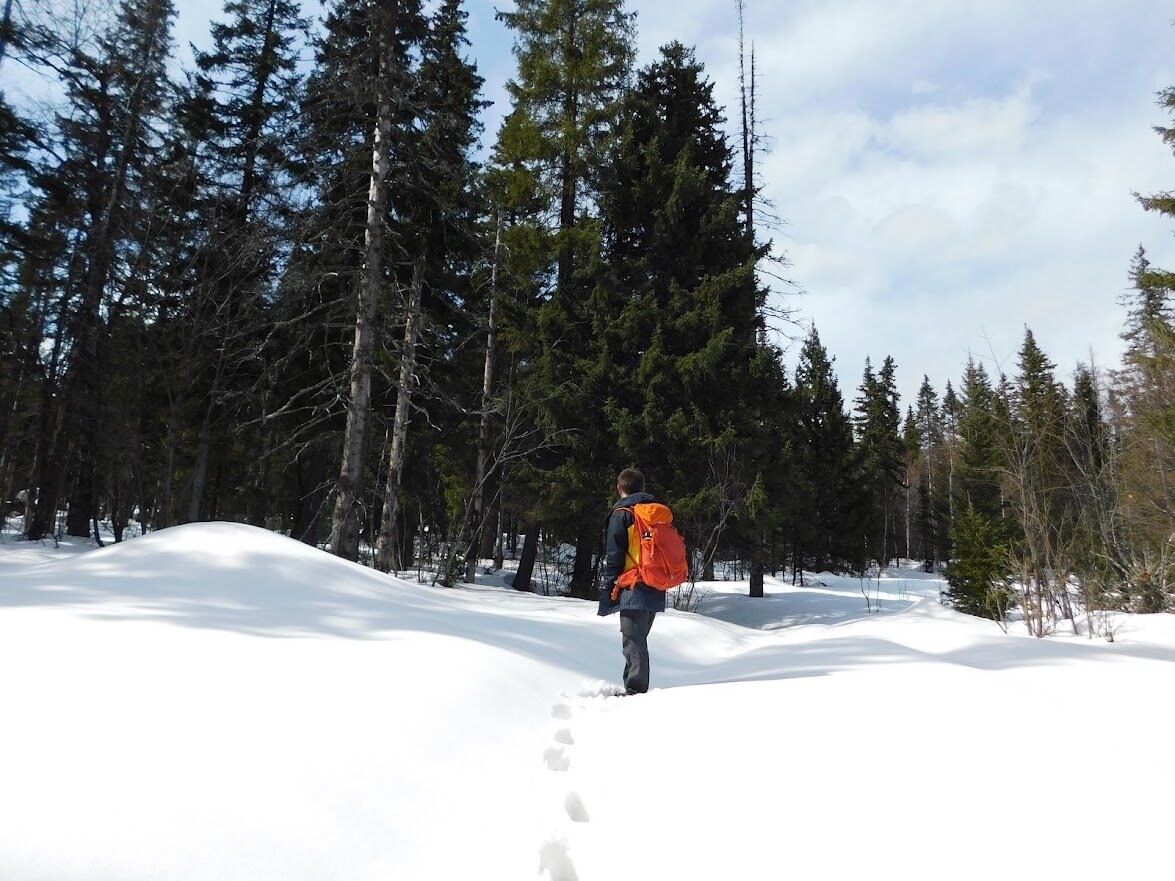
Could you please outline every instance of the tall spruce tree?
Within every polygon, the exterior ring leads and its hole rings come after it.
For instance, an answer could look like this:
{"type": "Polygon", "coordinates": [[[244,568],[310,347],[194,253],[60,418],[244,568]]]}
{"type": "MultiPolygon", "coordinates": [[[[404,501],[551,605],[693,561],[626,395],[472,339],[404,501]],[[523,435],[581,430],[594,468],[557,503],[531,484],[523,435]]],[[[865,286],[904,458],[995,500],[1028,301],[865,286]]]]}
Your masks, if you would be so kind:
{"type": "Polygon", "coordinates": [[[951,383],[948,379],[942,401],[942,423],[944,435],[944,453],[946,470],[944,507],[947,527],[941,534],[943,538],[942,551],[942,559],[949,559],[949,527],[954,514],[956,470],[957,466],[959,439],[959,421],[962,411],[962,404],[951,383]]]}
{"type": "MultiPolygon", "coordinates": [[[[1141,247],[1132,270],[1134,289],[1128,301],[1129,314],[1124,335],[1127,345],[1123,374],[1116,382],[1130,416],[1128,430],[1124,431],[1124,497],[1130,506],[1125,517],[1133,534],[1131,585],[1134,593],[1148,593],[1153,599],[1152,605],[1175,609],[1175,526],[1175,297],[1175,272],[1147,265],[1141,247]]],[[[1144,209],[1175,218],[1175,193],[1168,191],[1136,196],[1144,209]]],[[[1170,114],[1175,115],[1175,85],[1158,92],[1159,104],[1170,114]]],[[[1175,149],[1175,126],[1167,125],[1155,129],[1168,147],[1175,149]]]]}
{"type": "MultiPolygon", "coordinates": [[[[34,456],[32,428],[35,424],[41,343],[39,328],[41,307],[20,284],[18,278],[23,253],[27,248],[25,225],[17,207],[27,199],[28,178],[34,167],[29,157],[36,136],[34,127],[11,107],[0,89],[0,366],[0,493],[4,499],[14,498],[15,483],[25,483],[29,475],[26,466],[17,465],[17,461],[30,462],[34,456]]],[[[29,486],[23,485],[18,489],[27,493],[29,486]]]]}
{"type": "Polygon", "coordinates": [[[1011,408],[1006,447],[1005,478],[1019,533],[1014,555],[1025,594],[1026,623],[1035,636],[1043,636],[1048,622],[1058,620],[1059,615],[1072,618],[1065,581],[1070,565],[1063,555],[1072,527],[1067,489],[1072,483],[1072,467],[1064,442],[1069,405],[1065,389],[1055,378],[1055,366],[1040,348],[1031,330],[1027,328],[1020,353],[1018,374],[1011,387],[1011,408]]]}
{"type": "Polygon", "coordinates": [[[900,511],[903,470],[902,439],[900,433],[899,397],[896,386],[896,366],[892,358],[887,356],[881,368],[875,374],[868,358],[856,403],[855,425],[868,518],[863,538],[868,558],[884,568],[897,553],[897,529],[901,521],[900,511]]]}
{"type": "Polygon", "coordinates": [[[831,360],[814,327],[803,344],[795,371],[796,422],[795,465],[798,509],[804,513],[794,521],[792,574],[803,584],[803,571],[834,571],[852,567],[858,556],[862,506],[857,478],[857,460],[850,417],[846,412],[831,360]]]}
{"type": "Polygon", "coordinates": [[[982,364],[969,357],[965,370],[959,416],[957,421],[960,444],[960,462],[956,487],[961,507],[972,506],[977,512],[990,519],[1003,518],[1003,505],[1001,487],[1001,429],[996,420],[996,394],[986,370],[982,364]]]}
{"type": "Polygon", "coordinates": [[[1120,524],[1118,488],[1114,479],[1116,466],[1110,426],[1105,417],[1101,384],[1094,367],[1080,364],[1074,374],[1072,402],[1067,418],[1065,441],[1074,476],[1065,493],[1074,521],[1065,552],[1072,560],[1073,568],[1082,588],[1087,609],[1111,608],[1127,569],[1119,544],[1114,538],[1120,524]]]}
{"type": "Polygon", "coordinates": [[[949,600],[953,606],[967,613],[999,618],[1007,608],[1006,586],[1010,577],[1009,529],[1005,516],[1001,483],[1004,466],[1003,430],[997,415],[1000,411],[997,394],[983,365],[969,357],[966,367],[956,423],[960,449],[951,532],[952,550],[947,572],[949,600]]]}
{"type": "MultiPolygon", "coordinates": [[[[393,256],[388,234],[389,197],[393,189],[393,165],[403,170],[397,177],[402,181],[418,169],[417,109],[414,104],[413,49],[425,33],[419,0],[399,0],[390,4],[374,4],[361,7],[369,34],[368,52],[351,62],[363,67],[366,60],[374,73],[370,93],[361,97],[371,101],[371,168],[368,178],[362,266],[356,280],[357,303],[347,397],[347,417],[330,540],[332,553],[353,560],[358,558],[365,492],[368,486],[367,461],[372,424],[371,404],[378,314],[393,256]]],[[[406,313],[419,308],[423,271],[419,254],[407,255],[413,267],[406,313]]]]}
{"type": "Polygon", "coordinates": [[[739,222],[739,194],[730,181],[732,155],[721,128],[722,118],[700,64],[686,47],[672,43],[662,49],[660,59],[641,72],[629,100],[601,202],[606,222],[607,279],[598,286],[590,304],[603,345],[597,367],[607,418],[616,428],[624,460],[640,463],[661,494],[672,500],[695,545],[710,557],[735,503],[748,495],[756,476],[750,442],[755,414],[767,412],[757,398],[779,382],[759,383],[770,359],[757,345],[755,253],[739,222]]]}
{"type": "MultiPolygon", "coordinates": [[[[481,312],[472,283],[474,265],[481,253],[475,197],[479,171],[472,157],[481,129],[479,121],[481,79],[472,63],[463,56],[467,16],[459,0],[445,0],[432,15],[422,43],[418,79],[420,141],[419,166],[411,186],[401,187],[391,198],[393,217],[397,218],[401,246],[415,257],[411,278],[404,279],[411,292],[400,353],[396,408],[387,454],[386,479],[376,557],[376,567],[387,570],[393,567],[404,469],[408,448],[408,424],[415,387],[423,373],[425,391],[435,391],[442,377],[454,392],[460,381],[447,367],[464,366],[471,373],[472,361],[461,357],[465,349],[458,344],[473,331],[472,322],[481,312]]],[[[467,536],[452,536],[451,557],[440,576],[447,585],[455,578],[456,557],[463,557],[462,540],[474,545],[467,536]]],[[[468,484],[474,464],[463,454],[459,465],[442,473],[449,484],[468,484]]],[[[472,447],[467,424],[459,440],[448,441],[448,449],[468,452],[472,447]]],[[[466,409],[472,396],[467,392],[451,403],[466,409]]],[[[453,512],[457,528],[466,528],[459,511],[453,512]]]]}
{"type": "Polygon", "coordinates": [[[46,200],[40,208],[50,210],[57,233],[41,240],[47,248],[62,247],[64,251],[40,255],[46,265],[58,265],[53,285],[60,285],[55,320],[64,331],[66,345],[56,346],[54,358],[67,359],[60,394],[44,403],[34,483],[40,489],[25,531],[33,539],[50,533],[59,502],[69,494],[68,532],[86,536],[98,509],[99,481],[105,463],[99,461],[99,443],[110,422],[110,412],[103,402],[106,342],[114,317],[108,307],[120,298],[120,283],[130,278],[141,211],[141,201],[158,138],[156,125],[166,107],[173,7],[170,0],[122,3],[91,54],[86,48],[73,48],[64,62],[68,110],[58,120],[60,143],[56,161],[39,174],[46,200]]]}
{"type": "Polygon", "coordinates": [[[598,274],[599,226],[594,216],[599,192],[598,174],[615,130],[620,101],[628,85],[634,52],[632,17],[621,0],[519,0],[514,10],[497,14],[512,30],[519,73],[507,85],[513,105],[500,133],[495,160],[527,191],[512,200],[531,209],[515,218],[539,253],[537,312],[529,361],[543,390],[542,419],[548,428],[568,431],[572,440],[562,455],[546,464],[552,475],[549,513],[563,512],[552,525],[576,546],[571,592],[585,598],[593,597],[593,554],[599,535],[599,510],[606,504],[612,479],[614,438],[598,417],[600,367],[593,354],[594,318],[588,302],[598,274]]]}
{"type": "Polygon", "coordinates": [[[903,481],[903,506],[904,518],[902,539],[899,543],[899,547],[907,561],[913,559],[916,527],[915,520],[921,520],[921,512],[925,506],[925,489],[920,478],[922,466],[922,456],[920,435],[912,406],[908,406],[902,429],[903,459],[904,466],[903,481]]]}
{"type": "MultiPolygon", "coordinates": [[[[1169,539],[1175,532],[1175,295],[1175,273],[1152,267],[1140,248],[1131,267],[1132,289],[1125,302],[1128,312],[1122,337],[1126,344],[1123,367],[1114,377],[1114,390],[1120,436],[1118,461],[1124,530],[1129,538],[1118,545],[1126,586],[1136,609],[1148,611],[1175,608],[1175,551],[1169,539]]],[[[1175,215],[1175,204],[1158,196],[1143,201],[1147,208],[1175,215]]],[[[1175,107],[1175,92],[1162,94],[1175,107]]],[[[1168,130],[1161,130],[1170,142],[1168,130]]]]}
{"type": "Polygon", "coordinates": [[[918,542],[926,571],[933,571],[940,559],[941,536],[945,518],[944,501],[939,482],[940,461],[939,456],[944,439],[943,418],[937,394],[925,374],[917,398],[916,422],[920,455],[920,468],[917,476],[918,496],[919,501],[917,522],[918,542]]]}
{"type": "MultiPolygon", "coordinates": [[[[295,220],[294,244],[274,302],[275,332],[268,340],[265,359],[274,401],[268,415],[285,446],[287,490],[292,496],[291,535],[315,546],[325,540],[331,529],[331,495],[339,469],[341,442],[349,410],[349,372],[354,348],[356,291],[362,271],[375,113],[372,86],[379,74],[371,31],[373,5],[336,3],[330,8],[314,41],[315,56],[298,109],[301,130],[287,148],[303,167],[299,185],[306,199],[295,220]]],[[[362,510],[369,511],[373,500],[364,497],[362,510]]]]}
{"type": "Polygon", "coordinates": [[[354,560],[358,556],[361,532],[374,539],[378,507],[371,480],[379,457],[373,454],[373,402],[382,399],[376,368],[385,323],[402,324],[409,288],[403,279],[412,279],[418,256],[407,249],[393,211],[392,195],[413,186],[421,165],[420,86],[417,71],[426,25],[418,0],[399,0],[393,3],[336,3],[331,9],[318,42],[315,67],[308,79],[300,150],[308,166],[307,186],[314,194],[302,223],[304,247],[298,250],[284,285],[282,307],[320,358],[288,360],[283,367],[301,382],[284,381],[285,411],[308,410],[314,415],[301,426],[309,467],[304,486],[318,473],[314,463],[333,453],[312,436],[327,427],[342,430],[342,452],[338,459],[330,543],[334,553],[354,560]],[[345,327],[342,337],[333,335],[331,327],[345,327]]]}
{"type": "MultiPolygon", "coordinates": [[[[264,497],[257,472],[268,460],[264,455],[247,462],[228,456],[235,443],[262,450],[256,419],[267,403],[261,393],[261,353],[272,318],[270,308],[287,250],[297,169],[290,147],[297,129],[296,103],[290,100],[299,94],[298,51],[308,28],[297,4],[284,0],[229,0],[223,9],[227,20],[212,24],[212,49],[195,55],[197,72],[188,116],[201,118],[207,128],[199,133],[200,181],[197,196],[201,222],[194,248],[191,292],[184,300],[183,324],[190,335],[184,368],[189,378],[180,415],[187,424],[199,426],[185,458],[190,464],[184,521],[219,514],[207,498],[209,473],[221,472],[223,481],[244,493],[241,499],[218,498],[230,510],[243,511],[264,497]],[[252,438],[243,439],[244,425],[254,425],[252,438]]],[[[251,519],[260,524],[262,511],[253,511],[251,519]]]]}

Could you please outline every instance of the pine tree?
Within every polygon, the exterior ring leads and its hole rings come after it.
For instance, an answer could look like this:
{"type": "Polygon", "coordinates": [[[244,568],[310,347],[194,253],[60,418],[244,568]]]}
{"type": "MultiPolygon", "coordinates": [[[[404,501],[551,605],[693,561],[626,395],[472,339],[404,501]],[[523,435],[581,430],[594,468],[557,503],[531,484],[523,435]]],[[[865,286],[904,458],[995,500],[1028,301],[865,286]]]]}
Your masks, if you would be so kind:
{"type": "Polygon", "coordinates": [[[519,0],[513,12],[499,12],[497,17],[515,32],[514,52],[519,62],[518,77],[507,84],[514,106],[501,139],[508,148],[509,159],[535,168],[541,191],[557,210],[554,247],[557,267],[555,298],[569,296],[577,259],[582,253],[575,238],[583,231],[583,206],[597,191],[596,173],[602,167],[608,144],[607,131],[616,120],[619,99],[628,83],[633,56],[633,17],[619,0],[519,0]]]}
{"type": "Polygon", "coordinates": [[[950,533],[951,551],[946,573],[950,587],[948,598],[954,607],[972,614],[999,618],[1007,606],[1006,587],[1011,578],[1009,525],[1005,517],[1001,481],[1004,466],[1003,451],[1005,444],[998,418],[998,397],[983,365],[969,358],[966,366],[961,399],[946,412],[953,414],[960,448],[950,533]]]}
{"type": "MultiPolygon", "coordinates": [[[[350,4],[334,3],[314,41],[315,58],[297,109],[301,129],[286,149],[301,165],[300,187],[307,198],[294,223],[293,243],[274,303],[275,331],[266,342],[265,359],[273,403],[267,415],[281,437],[287,464],[286,491],[292,495],[291,536],[317,546],[331,530],[331,493],[339,470],[341,443],[347,417],[356,315],[356,290],[361,276],[375,117],[371,86],[379,74],[370,24],[375,11],[371,3],[350,4]]],[[[373,499],[363,498],[363,511],[370,511],[373,499]]]]}
{"type": "MultiPolygon", "coordinates": [[[[422,44],[418,75],[421,137],[420,166],[413,186],[400,189],[392,198],[393,217],[403,218],[400,238],[404,248],[416,258],[409,287],[412,293],[405,319],[395,417],[388,451],[387,474],[376,559],[377,567],[387,570],[392,566],[403,469],[407,451],[407,432],[413,389],[421,362],[419,347],[431,352],[437,365],[453,362],[457,341],[469,334],[475,295],[470,285],[474,263],[480,255],[475,197],[478,170],[471,157],[481,128],[476,116],[482,104],[478,96],[482,81],[473,65],[462,56],[466,17],[459,0],[445,0],[433,16],[422,44]],[[420,342],[425,333],[436,338],[420,342]]],[[[442,582],[448,584],[456,577],[456,560],[464,557],[463,541],[475,546],[467,537],[450,536],[451,560],[443,567],[442,582]]],[[[465,462],[446,480],[468,484],[472,463],[465,462]]],[[[452,519],[464,530],[468,518],[455,510],[452,519]]],[[[453,446],[469,451],[468,436],[464,442],[453,446]]]]}
{"type": "Polygon", "coordinates": [[[941,494],[938,487],[939,454],[944,438],[942,415],[936,392],[926,375],[918,392],[916,420],[921,464],[917,478],[919,501],[918,531],[925,571],[933,571],[939,560],[940,536],[944,515],[941,494]]]}
{"type": "Polygon", "coordinates": [[[796,505],[801,514],[794,521],[793,555],[792,562],[793,574],[802,584],[804,568],[818,572],[851,568],[858,555],[861,508],[860,491],[856,479],[857,462],[851,421],[845,409],[831,361],[814,327],[803,344],[795,371],[796,425],[795,460],[796,505]]]}
{"type": "MultiPolygon", "coordinates": [[[[1128,539],[1119,546],[1127,589],[1134,597],[1134,608],[1151,612],[1175,606],[1175,553],[1168,538],[1175,533],[1175,304],[1175,274],[1152,268],[1140,248],[1132,267],[1133,290],[1126,302],[1129,311],[1122,336],[1126,343],[1123,368],[1114,377],[1115,400],[1118,412],[1122,514],[1128,539]]],[[[1160,196],[1143,201],[1147,208],[1172,213],[1172,206],[1160,196]]],[[[1170,132],[1161,129],[1168,141],[1170,132]]]]}
{"type": "Polygon", "coordinates": [[[45,200],[34,211],[44,232],[39,242],[44,249],[37,259],[53,274],[65,272],[50,284],[60,284],[56,320],[69,336],[54,346],[57,372],[69,351],[60,395],[44,403],[34,482],[40,490],[25,531],[33,539],[50,533],[56,511],[70,481],[68,531],[84,537],[97,513],[100,473],[98,442],[110,424],[103,398],[105,339],[113,318],[105,307],[115,301],[117,282],[129,278],[127,263],[134,255],[132,245],[140,213],[131,207],[141,196],[157,138],[153,125],[164,111],[173,6],[168,0],[150,0],[144,3],[122,3],[113,22],[98,41],[95,55],[78,48],[67,58],[69,115],[60,117],[61,160],[38,175],[45,200]],[[60,405],[60,416],[54,416],[48,408],[60,405]]]}
{"type": "Polygon", "coordinates": [[[902,430],[903,461],[904,467],[903,479],[904,493],[903,503],[904,515],[904,544],[899,541],[899,545],[904,551],[904,558],[908,560],[913,559],[915,535],[915,519],[921,523],[922,513],[927,507],[926,489],[920,477],[923,459],[919,431],[912,407],[908,406],[902,430]]]}
{"type": "Polygon", "coordinates": [[[856,403],[856,429],[868,515],[864,538],[869,558],[883,568],[897,555],[896,532],[900,519],[901,488],[903,481],[903,455],[900,422],[899,397],[896,387],[896,366],[892,358],[887,356],[881,368],[875,375],[868,358],[856,403]]]}
{"type": "MultiPolygon", "coordinates": [[[[270,312],[289,234],[296,167],[288,145],[293,142],[298,120],[290,96],[298,94],[297,53],[307,27],[298,6],[288,0],[229,0],[223,8],[228,21],[212,24],[212,51],[195,53],[197,75],[187,115],[202,118],[208,129],[199,133],[201,226],[194,254],[193,291],[185,300],[185,323],[192,333],[185,366],[190,382],[183,395],[188,423],[199,426],[191,453],[190,489],[184,521],[218,514],[205,500],[209,471],[230,472],[229,484],[241,490],[243,498],[230,501],[222,495],[219,501],[238,511],[263,496],[258,475],[237,469],[238,464],[259,470],[267,460],[263,455],[246,464],[224,458],[245,424],[252,424],[266,402],[258,399],[262,346],[272,318],[270,312]]],[[[244,445],[257,449],[261,439],[254,434],[244,445]]]]}
{"type": "MultiPolygon", "coordinates": [[[[1130,590],[1149,597],[1151,607],[1175,608],[1175,523],[1175,303],[1171,294],[1175,289],[1175,272],[1150,266],[1141,247],[1132,266],[1133,291],[1127,302],[1129,313],[1123,336],[1127,343],[1124,370],[1114,383],[1128,415],[1122,442],[1125,519],[1132,534],[1130,590]]],[[[1135,194],[1143,208],[1169,218],[1175,216],[1175,194],[1168,191],[1143,196],[1135,194]]],[[[1168,87],[1158,92],[1159,104],[1175,115],[1175,87],[1168,87]]],[[[1154,128],[1168,147],[1175,148],[1175,125],[1154,128]]]]}
{"type": "Polygon", "coordinates": [[[996,521],[1004,516],[1000,483],[1002,466],[1000,428],[996,420],[996,395],[987,372],[981,363],[969,358],[966,367],[957,421],[960,452],[956,483],[956,510],[961,510],[969,505],[979,514],[996,521]]]}
{"type": "MultiPolygon", "coordinates": [[[[36,136],[35,129],[6,102],[4,93],[0,90],[0,491],[5,499],[13,499],[15,483],[24,484],[29,474],[19,463],[33,460],[35,439],[31,430],[35,420],[41,339],[39,331],[40,307],[20,285],[17,277],[22,255],[27,246],[25,228],[16,206],[25,197],[29,176],[34,168],[29,155],[36,136]]],[[[19,488],[27,493],[28,485],[19,488]]]]}
{"type": "Polygon", "coordinates": [[[595,321],[588,303],[598,272],[600,229],[593,215],[599,191],[598,174],[616,126],[619,102],[628,84],[633,56],[632,18],[621,0],[520,0],[513,11],[497,14],[514,32],[519,75],[507,84],[513,106],[499,135],[495,161],[522,191],[512,195],[518,209],[513,224],[526,229],[515,237],[529,239],[526,255],[518,255],[537,269],[534,326],[528,359],[542,389],[542,421],[548,428],[566,430],[572,439],[562,455],[546,464],[559,491],[546,499],[560,533],[575,542],[576,555],[572,576],[572,593],[593,598],[592,556],[598,537],[598,511],[606,505],[613,478],[615,438],[598,419],[600,364],[591,356],[595,321]]]}
{"type": "Polygon", "coordinates": [[[1005,467],[1012,508],[1020,529],[1021,541],[1016,548],[1016,559],[1024,589],[1032,601],[1026,605],[1029,628],[1038,636],[1044,635],[1045,620],[1056,620],[1055,597],[1067,598],[1067,594],[1053,580],[1066,571],[1058,555],[1064,543],[1062,533],[1068,526],[1063,494],[1059,490],[1070,482],[1063,438],[1067,406],[1064,390],[1055,379],[1054,365],[1039,347],[1031,330],[1026,328],[1024,342],[1019,354],[1019,371],[1013,385],[1005,467]]]}
{"type": "Polygon", "coordinates": [[[601,200],[605,223],[605,276],[590,302],[601,346],[595,357],[607,420],[615,427],[624,461],[640,463],[661,494],[671,500],[705,571],[731,538],[755,554],[766,555],[784,526],[783,507],[750,503],[756,487],[764,500],[775,500],[785,489],[787,426],[790,392],[777,353],[759,343],[758,286],[753,269],[760,251],[751,242],[739,217],[741,192],[731,184],[732,153],[721,130],[722,116],[701,66],[686,47],[670,43],[657,61],[642,71],[629,98],[601,200]]]}
{"type": "Polygon", "coordinates": [[[941,420],[944,438],[943,448],[944,472],[940,506],[942,524],[939,530],[938,558],[945,561],[950,559],[950,531],[955,515],[956,486],[959,451],[959,422],[962,412],[962,403],[948,379],[943,396],[941,411],[941,420]]]}
{"type": "Polygon", "coordinates": [[[1100,384],[1093,367],[1081,364],[1075,371],[1072,400],[1065,433],[1065,442],[1073,470],[1072,486],[1068,490],[1067,503],[1073,513],[1073,523],[1065,553],[1073,562],[1073,567],[1082,587],[1087,610],[1113,608],[1120,584],[1128,569],[1116,537],[1120,532],[1120,501],[1115,477],[1116,455],[1109,425],[1106,421],[1100,384]]]}
{"type": "Polygon", "coordinates": [[[319,473],[322,457],[333,458],[334,430],[342,433],[342,453],[338,460],[330,544],[334,554],[356,559],[362,531],[374,539],[378,507],[371,480],[375,470],[373,405],[384,393],[375,368],[383,349],[377,342],[393,332],[384,324],[403,326],[404,311],[393,317],[393,305],[402,295],[405,311],[418,256],[404,248],[402,225],[393,217],[393,195],[413,187],[421,165],[421,94],[417,68],[426,27],[418,0],[399,0],[393,3],[334,4],[317,43],[316,64],[308,79],[299,151],[307,165],[306,188],[314,194],[301,224],[304,246],[296,252],[283,286],[281,310],[303,338],[293,351],[315,353],[317,357],[287,359],[282,366],[283,412],[310,411],[298,428],[309,468],[299,479],[305,487],[319,473]]]}
{"type": "Polygon", "coordinates": [[[953,527],[954,556],[947,570],[948,589],[947,598],[953,607],[968,614],[1004,621],[1014,596],[1009,583],[1007,539],[999,524],[978,511],[969,502],[960,512],[953,527]]]}

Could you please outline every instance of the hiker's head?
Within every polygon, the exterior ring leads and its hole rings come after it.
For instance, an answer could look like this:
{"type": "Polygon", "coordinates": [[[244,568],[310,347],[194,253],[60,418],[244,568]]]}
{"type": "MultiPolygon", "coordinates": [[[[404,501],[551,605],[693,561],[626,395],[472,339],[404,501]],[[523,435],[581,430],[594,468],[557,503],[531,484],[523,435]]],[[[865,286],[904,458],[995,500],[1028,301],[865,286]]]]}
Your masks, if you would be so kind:
{"type": "Polygon", "coordinates": [[[622,498],[644,490],[645,486],[645,480],[643,475],[639,470],[632,468],[627,468],[619,473],[617,480],[617,490],[622,498]]]}

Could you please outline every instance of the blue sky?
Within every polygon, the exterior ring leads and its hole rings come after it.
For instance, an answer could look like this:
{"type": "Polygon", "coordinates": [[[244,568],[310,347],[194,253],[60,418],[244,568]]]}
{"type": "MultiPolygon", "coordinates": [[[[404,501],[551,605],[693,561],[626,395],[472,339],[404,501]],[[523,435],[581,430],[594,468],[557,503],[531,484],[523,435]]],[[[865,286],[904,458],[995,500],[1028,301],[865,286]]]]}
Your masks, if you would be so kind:
{"type": "MultiPolygon", "coordinates": [[[[1154,0],[747,0],[748,40],[754,43],[759,71],[760,113],[771,150],[759,160],[764,191],[785,223],[773,236],[795,288],[776,287],[802,323],[815,323],[832,356],[848,400],[853,397],[867,356],[895,358],[904,406],[926,373],[940,393],[949,378],[956,386],[969,353],[995,371],[1015,372],[1015,354],[1028,325],[1066,379],[1079,359],[1112,368],[1120,358],[1121,297],[1133,252],[1142,243],[1156,264],[1175,267],[1173,223],[1143,212],[1131,195],[1175,188],[1175,160],[1150,127],[1170,122],[1155,104],[1155,91],[1175,83],[1175,6],[1154,0]]],[[[735,0],[629,0],[638,17],[640,60],[647,63],[669,39],[695,46],[723,102],[733,108],[737,78],[735,0]]],[[[506,105],[504,83],[513,73],[509,34],[492,15],[510,2],[467,0],[473,54],[486,81],[488,142],[506,105]]],[[[180,0],[179,39],[206,45],[207,19],[219,13],[219,2],[180,0]]]]}

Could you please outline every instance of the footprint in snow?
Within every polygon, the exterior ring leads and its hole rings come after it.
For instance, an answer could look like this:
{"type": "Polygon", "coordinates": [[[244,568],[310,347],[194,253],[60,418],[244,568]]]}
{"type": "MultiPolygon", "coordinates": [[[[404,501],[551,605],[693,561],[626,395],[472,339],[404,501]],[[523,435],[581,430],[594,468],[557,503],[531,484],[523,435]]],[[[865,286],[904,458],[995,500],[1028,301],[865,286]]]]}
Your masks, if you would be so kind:
{"type": "Polygon", "coordinates": [[[574,789],[568,792],[564,801],[564,806],[568,816],[574,822],[586,823],[590,821],[590,817],[582,800],[574,789]]]}
{"type": "Polygon", "coordinates": [[[552,771],[556,771],[560,772],[567,771],[570,766],[570,760],[565,749],[561,746],[553,746],[546,749],[544,753],[544,760],[548,769],[552,771]]]}
{"type": "Polygon", "coordinates": [[[569,854],[566,841],[559,839],[553,839],[544,843],[540,849],[540,876],[547,881],[580,881],[569,854]]]}
{"type": "Polygon", "coordinates": [[[605,680],[596,680],[592,682],[585,683],[584,687],[577,695],[586,698],[607,697],[611,697],[623,695],[626,692],[623,686],[608,682],[605,680]]]}

